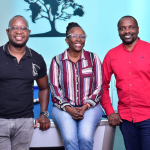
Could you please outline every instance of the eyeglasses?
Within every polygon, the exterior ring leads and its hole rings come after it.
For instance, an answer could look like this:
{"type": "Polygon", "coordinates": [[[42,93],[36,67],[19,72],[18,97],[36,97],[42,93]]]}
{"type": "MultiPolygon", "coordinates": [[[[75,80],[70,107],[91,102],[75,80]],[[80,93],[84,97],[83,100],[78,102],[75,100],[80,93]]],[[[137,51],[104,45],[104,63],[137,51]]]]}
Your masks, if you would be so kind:
{"type": "Polygon", "coordinates": [[[20,28],[20,31],[24,32],[28,31],[28,27],[22,26],[20,27],[14,26],[8,28],[10,29],[14,32],[18,31],[20,28]]]}
{"type": "Polygon", "coordinates": [[[66,36],[68,37],[69,36],[73,39],[78,39],[76,38],[80,37],[80,39],[85,40],[87,36],[88,35],[84,34],[79,35],[74,33],[71,33],[66,36]]]}

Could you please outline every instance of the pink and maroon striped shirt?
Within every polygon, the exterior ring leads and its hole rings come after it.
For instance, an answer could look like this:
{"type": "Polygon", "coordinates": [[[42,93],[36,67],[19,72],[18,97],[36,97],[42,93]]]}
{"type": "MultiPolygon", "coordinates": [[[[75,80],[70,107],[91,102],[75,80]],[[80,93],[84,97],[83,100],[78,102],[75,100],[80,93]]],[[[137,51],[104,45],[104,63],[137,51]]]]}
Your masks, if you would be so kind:
{"type": "Polygon", "coordinates": [[[51,63],[49,76],[50,88],[52,97],[52,101],[56,107],[60,109],[65,111],[65,106],[69,105],[76,106],[83,105],[84,103],[88,103],[93,107],[98,104],[101,99],[101,98],[103,91],[103,84],[104,86],[103,77],[103,69],[100,60],[96,54],[83,50],[80,58],[77,62],[76,64],[69,59],[68,55],[66,50],[65,52],[61,54],[56,56],[53,58],[51,63]]]}

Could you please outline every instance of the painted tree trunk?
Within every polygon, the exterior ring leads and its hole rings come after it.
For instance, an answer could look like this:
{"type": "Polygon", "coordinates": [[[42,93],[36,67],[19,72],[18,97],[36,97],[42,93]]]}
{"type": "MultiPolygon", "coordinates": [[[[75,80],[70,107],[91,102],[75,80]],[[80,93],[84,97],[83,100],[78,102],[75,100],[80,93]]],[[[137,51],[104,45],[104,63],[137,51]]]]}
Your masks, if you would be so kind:
{"type": "Polygon", "coordinates": [[[56,20],[54,17],[52,22],[49,17],[49,22],[51,27],[51,31],[45,32],[47,33],[33,34],[29,36],[32,37],[64,37],[67,35],[65,33],[61,33],[57,31],[55,25],[56,20]]]}

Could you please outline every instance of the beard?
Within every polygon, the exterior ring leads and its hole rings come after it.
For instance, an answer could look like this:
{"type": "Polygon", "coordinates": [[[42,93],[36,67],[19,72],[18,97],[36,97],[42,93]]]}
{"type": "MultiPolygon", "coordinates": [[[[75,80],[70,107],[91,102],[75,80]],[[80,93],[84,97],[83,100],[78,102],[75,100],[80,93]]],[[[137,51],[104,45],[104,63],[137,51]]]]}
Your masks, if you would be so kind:
{"type": "Polygon", "coordinates": [[[131,37],[131,40],[129,41],[126,40],[125,36],[129,35],[129,34],[124,34],[122,36],[122,40],[124,44],[129,45],[133,43],[136,39],[134,34],[132,33],[131,35],[130,33],[131,37]]]}
{"type": "Polygon", "coordinates": [[[20,44],[16,43],[13,41],[9,39],[9,42],[16,48],[21,48],[25,46],[27,42],[28,41],[24,41],[24,42],[20,44]]]}

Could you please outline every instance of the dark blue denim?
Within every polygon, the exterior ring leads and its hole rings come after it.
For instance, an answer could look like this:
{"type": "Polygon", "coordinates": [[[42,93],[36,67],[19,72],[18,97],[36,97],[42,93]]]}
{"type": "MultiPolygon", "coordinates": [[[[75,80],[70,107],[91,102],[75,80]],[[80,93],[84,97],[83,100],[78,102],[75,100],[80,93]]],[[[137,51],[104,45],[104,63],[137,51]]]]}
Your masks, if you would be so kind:
{"type": "Polygon", "coordinates": [[[150,150],[150,119],[146,120],[141,122],[135,123],[124,120],[123,121],[120,125],[120,129],[123,135],[125,145],[126,149],[127,150],[150,150]]]}

